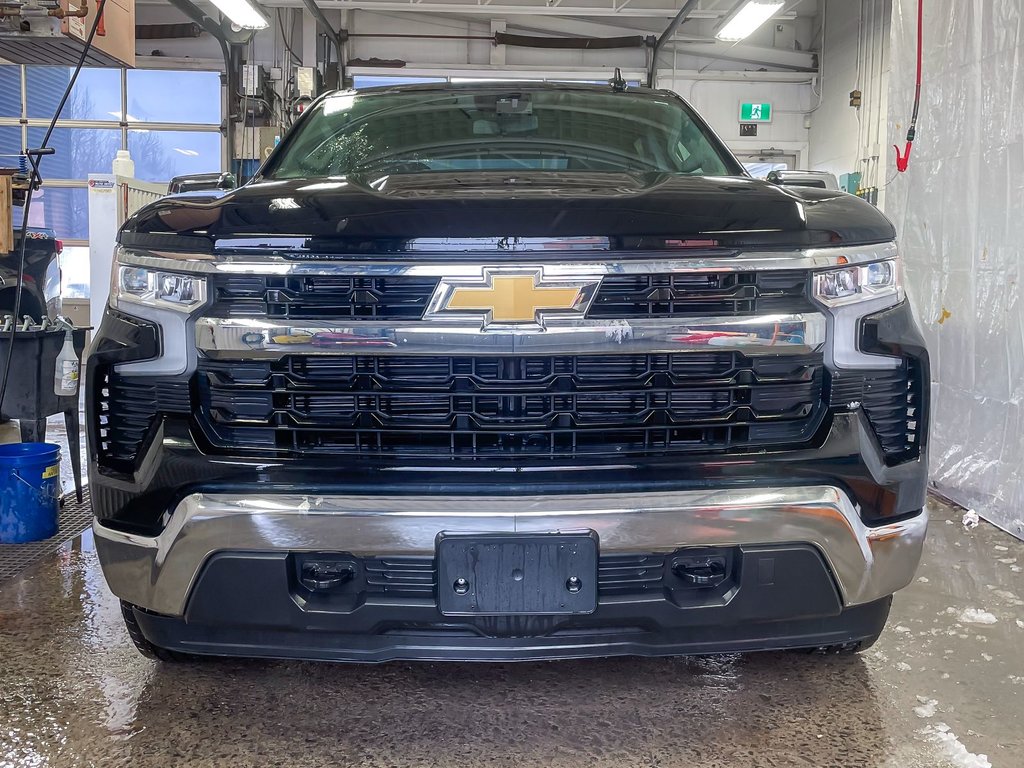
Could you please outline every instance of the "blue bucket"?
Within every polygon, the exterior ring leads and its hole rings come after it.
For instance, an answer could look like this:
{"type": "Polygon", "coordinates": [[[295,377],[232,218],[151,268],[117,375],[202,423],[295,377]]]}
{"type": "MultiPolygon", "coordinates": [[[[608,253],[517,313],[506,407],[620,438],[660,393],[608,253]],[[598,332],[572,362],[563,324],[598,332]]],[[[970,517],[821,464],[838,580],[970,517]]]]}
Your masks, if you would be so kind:
{"type": "Polygon", "coordinates": [[[43,540],[54,536],[58,529],[60,482],[59,466],[60,458],[60,446],[46,443],[13,443],[0,445],[0,544],[14,544],[43,540]]]}

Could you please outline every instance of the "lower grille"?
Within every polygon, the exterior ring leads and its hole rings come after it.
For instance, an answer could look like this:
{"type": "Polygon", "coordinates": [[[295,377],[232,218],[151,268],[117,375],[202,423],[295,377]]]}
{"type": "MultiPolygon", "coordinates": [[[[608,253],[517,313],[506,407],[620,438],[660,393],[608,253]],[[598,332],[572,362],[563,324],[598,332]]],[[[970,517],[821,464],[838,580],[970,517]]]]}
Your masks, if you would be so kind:
{"type": "MultiPolygon", "coordinates": [[[[437,584],[437,574],[435,558],[427,556],[417,557],[399,557],[365,558],[360,561],[365,580],[365,590],[367,594],[401,597],[433,597],[437,584]]],[[[665,578],[666,555],[652,554],[615,554],[600,556],[598,567],[598,581],[600,594],[634,594],[662,588],[665,578]]]]}
{"type": "Polygon", "coordinates": [[[251,448],[298,453],[355,453],[368,455],[473,458],[524,456],[563,458],[584,455],[632,455],[741,450],[806,442],[814,435],[824,414],[821,355],[748,358],[736,352],[689,354],[531,357],[403,357],[397,356],[287,357],[277,361],[201,361],[197,375],[198,417],[212,446],[237,450],[251,448]]]}
{"type": "Polygon", "coordinates": [[[437,575],[433,557],[391,557],[389,558],[366,558],[362,560],[367,592],[373,594],[413,597],[432,597],[436,586],[437,575]]]}

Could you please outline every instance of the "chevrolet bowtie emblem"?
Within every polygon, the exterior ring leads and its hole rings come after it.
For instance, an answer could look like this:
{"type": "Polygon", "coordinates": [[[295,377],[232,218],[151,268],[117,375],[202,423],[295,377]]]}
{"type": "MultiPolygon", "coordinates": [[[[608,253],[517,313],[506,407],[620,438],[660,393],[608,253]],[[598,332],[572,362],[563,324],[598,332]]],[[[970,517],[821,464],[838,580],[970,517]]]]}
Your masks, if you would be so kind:
{"type": "Polygon", "coordinates": [[[582,318],[594,296],[600,283],[600,276],[546,276],[543,268],[496,268],[484,267],[481,277],[442,278],[434,292],[424,318],[428,320],[456,319],[481,320],[484,330],[507,329],[543,329],[545,319],[557,317],[582,318]]]}

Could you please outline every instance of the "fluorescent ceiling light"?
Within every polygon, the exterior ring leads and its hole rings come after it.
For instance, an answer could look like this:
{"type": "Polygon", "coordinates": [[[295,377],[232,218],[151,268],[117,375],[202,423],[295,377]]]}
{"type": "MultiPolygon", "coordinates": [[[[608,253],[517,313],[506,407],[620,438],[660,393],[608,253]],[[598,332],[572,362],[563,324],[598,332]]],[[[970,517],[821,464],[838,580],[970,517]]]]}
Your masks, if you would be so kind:
{"type": "Polygon", "coordinates": [[[738,7],[728,15],[716,33],[716,37],[721,41],[737,42],[745,39],[780,10],[785,4],[784,0],[747,0],[744,4],[738,7]]]}
{"type": "Polygon", "coordinates": [[[259,5],[253,0],[210,0],[215,7],[235,25],[244,29],[263,29],[269,27],[269,19],[259,5]]]}

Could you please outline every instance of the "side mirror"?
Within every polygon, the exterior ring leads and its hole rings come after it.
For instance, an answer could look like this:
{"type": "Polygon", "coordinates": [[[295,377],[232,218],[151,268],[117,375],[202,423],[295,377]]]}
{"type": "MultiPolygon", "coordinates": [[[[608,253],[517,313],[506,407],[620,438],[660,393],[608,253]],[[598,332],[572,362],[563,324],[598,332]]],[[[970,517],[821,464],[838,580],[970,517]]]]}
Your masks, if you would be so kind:
{"type": "Polygon", "coordinates": [[[212,190],[228,191],[237,187],[235,175],[229,172],[219,172],[215,173],[207,173],[176,176],[168,184],[168,194],[174,194],[185,192],[212,190]]]}
{"type": "Polygon", "coordinates": [[[838,181],[834,175],[826,172],[808,171],[771,171],[766,177],[767,182],[786,187],[797,187],[823,189],[836,191],[840,189],[838,181]]]}

